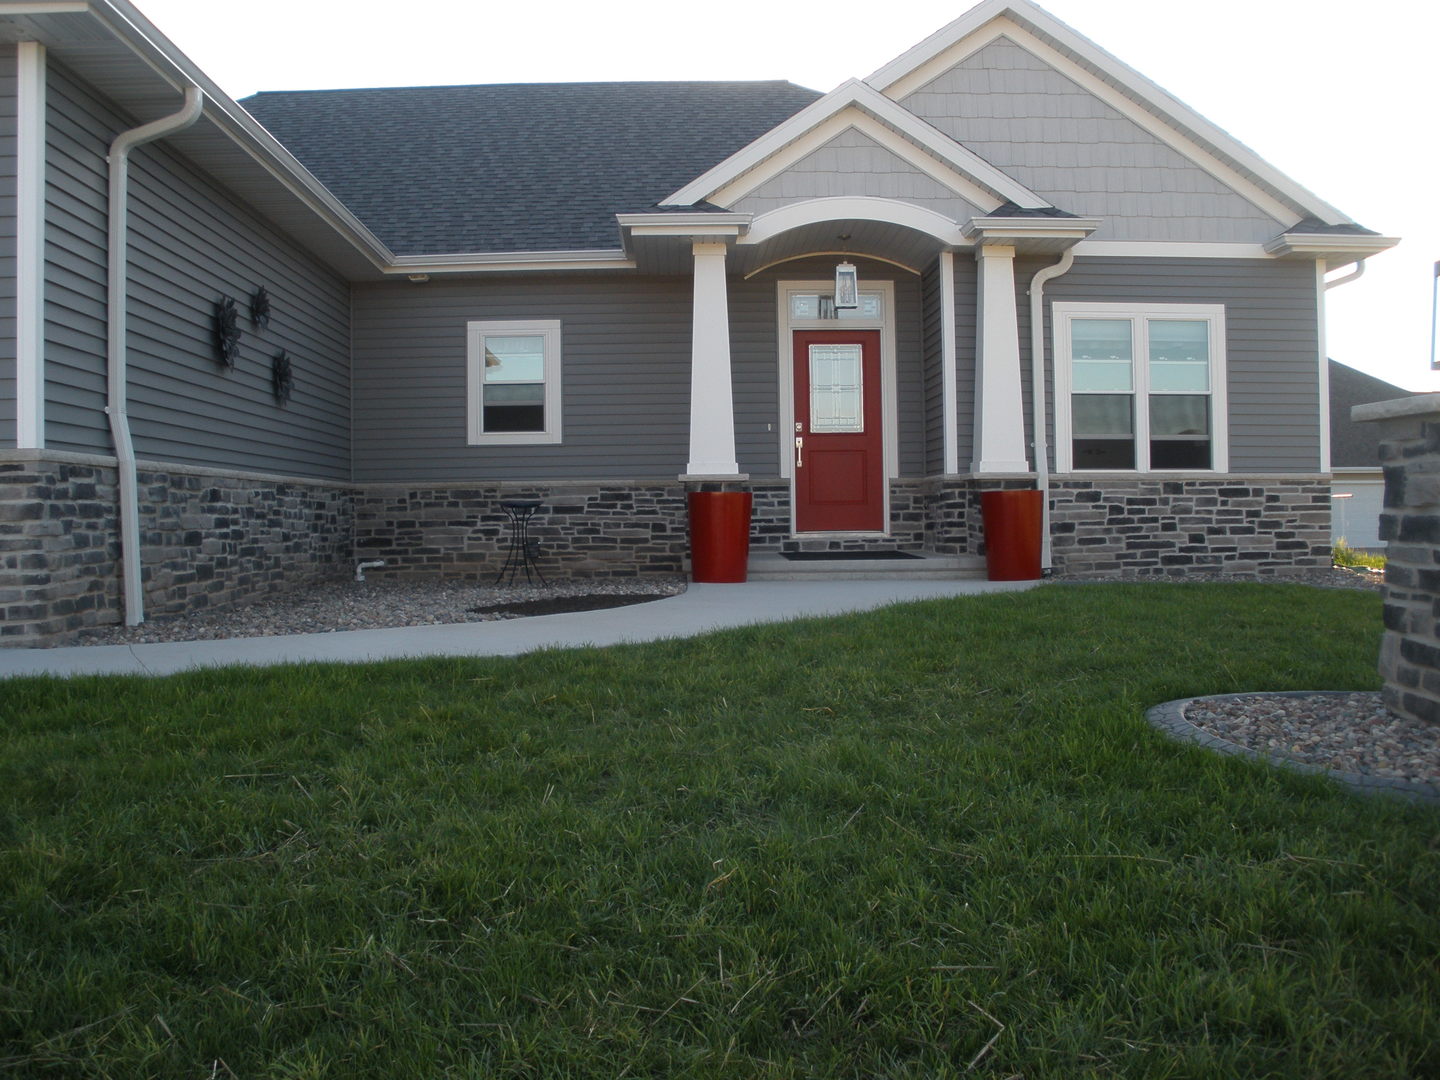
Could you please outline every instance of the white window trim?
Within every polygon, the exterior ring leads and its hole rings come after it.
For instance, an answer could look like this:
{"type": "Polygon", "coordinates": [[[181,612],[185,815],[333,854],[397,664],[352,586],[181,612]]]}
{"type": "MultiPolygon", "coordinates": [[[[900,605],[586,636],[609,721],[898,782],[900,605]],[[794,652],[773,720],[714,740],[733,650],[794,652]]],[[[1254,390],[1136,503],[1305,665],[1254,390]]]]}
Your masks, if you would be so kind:
{"type": "Polygon", "coordinates": [[[1211,391],[1212,461],[1211,469],[1183,470],[1149,468],[1149,410],[1137,404],[1149,398],[1147,354],[1142,347],[1146,337],[1137,324],[1133,336],[1135,355],[1134,373],[1136,461],[1137,468],[1129,470],[1082,470],[1083,476],[1109,472],[1208,475],[1228,473],[1228,419],[1225,310],[1223,305],[1054,302],[1052,309],[1052,355],[1054,359],[1054,413],[1056,472],[1074,473],[1071,417],[1072,371],[1070,323],[1077,318],[1129,319],[1135,324],[1158,317],[1209,322],[1211,391]]]}
{"type": "Polygon", "coordinates": [[[472,445],[533,445],[561,443],[561,320],[556,320],[467,321],[467,444],[472,445]],[[543,336],[544,342],[544,402],[545,430],[538,432],[484,432],[482,403],[483,385],[483,338],[488,335],[516,335],[520,334],[543,336]]]}

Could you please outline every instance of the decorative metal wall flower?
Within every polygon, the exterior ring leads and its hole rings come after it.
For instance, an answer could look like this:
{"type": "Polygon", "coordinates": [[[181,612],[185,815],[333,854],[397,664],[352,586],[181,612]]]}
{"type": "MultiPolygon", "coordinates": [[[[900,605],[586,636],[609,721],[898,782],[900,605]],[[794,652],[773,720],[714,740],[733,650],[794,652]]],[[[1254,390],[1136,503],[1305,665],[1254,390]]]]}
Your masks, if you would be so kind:
{"type": "Polygon", "coordinates": [[[254,325],[261,330],[268,328],[270,322],[271,310],[267,289],[262,284],[253,295],[250,302],[251,318],[254,325]]]}
{"type": "Polygon", "coordinates": [[[236,304],[232,297],[224,296],[217,304],[215,318],[216,343],[218,360],[226,370],[233,370],[239,353],[239,345],[242,335],[238,323],[238,314],[236,304]]]}
{"type": "Polygon", "coordinates": [[[287,404],[291,397],[293,386],[293,374],[291,361],[286,351],[282,350],[272,359],[272,389],[276,402],[281,405],[287,404]]]}

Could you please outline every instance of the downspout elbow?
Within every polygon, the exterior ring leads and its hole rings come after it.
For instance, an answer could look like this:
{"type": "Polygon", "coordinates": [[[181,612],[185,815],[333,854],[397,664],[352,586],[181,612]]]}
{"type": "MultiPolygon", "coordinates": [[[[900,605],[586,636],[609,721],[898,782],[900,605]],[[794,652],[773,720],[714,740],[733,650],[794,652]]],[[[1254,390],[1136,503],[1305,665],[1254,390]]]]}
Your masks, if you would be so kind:
{"type": "Polygon", "coordinates": [[[1366,259],[1358,259],[1353,271],[1338,278],[1324,282],[1324,290],[1328,291],[1343,284],[1347,284],[1356,280],[1364,274],[1366,266],[1366,259]]]}

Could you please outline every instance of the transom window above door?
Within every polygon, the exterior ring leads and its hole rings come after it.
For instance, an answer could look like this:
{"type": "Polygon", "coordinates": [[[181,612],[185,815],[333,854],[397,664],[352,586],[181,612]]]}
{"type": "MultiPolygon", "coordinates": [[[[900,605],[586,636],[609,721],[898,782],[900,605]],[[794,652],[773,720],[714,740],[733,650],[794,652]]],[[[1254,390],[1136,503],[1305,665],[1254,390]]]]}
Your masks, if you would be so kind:
{"type": "Polygon", "coordinates": [[[884,298],[883,293],[862,291],[859,295],[858,307],[836,309],[833,295],[820,294],[790,293],[790,319],[796,322],[810,320],[829,319],[874,321],[883,318],[884,298]]]}
{"type": "Polygon", "coordinates": [[[1053,307],[1055,334],[1056,461],[1058,471],[1223,471],[1227,469],[1223,307],[1215,305],[1141,305],[1057,303],[1053,307]]]}

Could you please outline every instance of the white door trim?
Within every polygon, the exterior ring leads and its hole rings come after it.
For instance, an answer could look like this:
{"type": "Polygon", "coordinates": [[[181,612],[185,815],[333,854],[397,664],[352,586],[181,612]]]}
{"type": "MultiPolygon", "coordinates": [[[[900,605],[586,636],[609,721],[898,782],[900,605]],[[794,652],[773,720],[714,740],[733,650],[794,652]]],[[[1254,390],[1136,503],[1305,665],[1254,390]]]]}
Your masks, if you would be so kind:
{"type": "Polygon", "coordinates": [[[832,533],[798,533],[795,526],[795,480],[793,467],[795,410],[793,360],[793,335],[796,330],[840,331],[845,330],[880,330],[884,480],[884,529],[879,533],[862,535],[888,536],[890,532],[890,502],[889,481],[898,476],[898,389],[894,283],[890,281],[867,282],[861,278],[861,292],[882,293],[882,312],[878,321],[858,318],[796,320],[791,318],[790,295],[795,294],[833,294],[834,280],[781,281],[777,283],[778,345],[777,367],[780,428],[778,442],[780,475],[790,482],[790,536],[814,537],[841,535],[832,533]]]}

